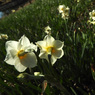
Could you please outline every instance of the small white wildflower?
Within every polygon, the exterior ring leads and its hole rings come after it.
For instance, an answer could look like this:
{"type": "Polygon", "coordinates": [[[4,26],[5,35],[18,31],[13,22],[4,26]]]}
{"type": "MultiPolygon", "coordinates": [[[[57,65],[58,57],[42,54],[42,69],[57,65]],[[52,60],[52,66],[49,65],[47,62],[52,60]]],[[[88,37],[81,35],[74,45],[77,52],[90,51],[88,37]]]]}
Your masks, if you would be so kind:
{"type": "Polygon", "coordinates": [[[89,12],[89,17],[90,15],[88,22],[89,23],[95,25],[95,10],[92,10],[92,12],[89,12]]]}
{"type": "Polygon", "coordinates": [[[0,34],[0,39],[8,39],[8,35],[6,34],[0,34]]]}
{"type": "Polygon", "coordinates": [[[91,11],[93,12],[89,12],[90,18],[90,19],[95,21],[95,10],[91,11]]]}
{"type": "Polygon", "coordinates": [[[65,5],[59,5],[58,9],[59,13],[63,13],[65,11],[66,7],[65,5]]]}
{"type": "Polygon", "coordinates": [[[62,18],[64,19],[68,19],[70,10],[70,8],[65,6],[66,5],[59,5],[58,10],[60,11],[58,12],[62,14],[62,18]]]}
{"type": "Polygon", "coordinates": [[[51,34],[51,29],[48,25],[46,28],[45,26],[45,33],[50,34],[51,34]]]}

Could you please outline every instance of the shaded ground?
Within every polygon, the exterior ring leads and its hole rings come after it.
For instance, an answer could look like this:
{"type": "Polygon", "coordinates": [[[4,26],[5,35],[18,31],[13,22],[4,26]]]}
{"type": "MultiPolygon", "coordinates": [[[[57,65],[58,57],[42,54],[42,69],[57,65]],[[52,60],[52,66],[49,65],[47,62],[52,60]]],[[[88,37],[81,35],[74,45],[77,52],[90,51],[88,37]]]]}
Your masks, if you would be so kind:
{"type": "Polygon", "coordinates": [[[0,0],[0,18],[3,18],[13,12],[15,12],[20,9],[34,2],[34,0],[0,0]]]}
{"type": "Polygon", "coordinates": [[[23,6],[27,3],[32,3],[32,0],[1,0],[0,3],[0,11],[4,11],[17,8],[20,6],[23,6]]]}

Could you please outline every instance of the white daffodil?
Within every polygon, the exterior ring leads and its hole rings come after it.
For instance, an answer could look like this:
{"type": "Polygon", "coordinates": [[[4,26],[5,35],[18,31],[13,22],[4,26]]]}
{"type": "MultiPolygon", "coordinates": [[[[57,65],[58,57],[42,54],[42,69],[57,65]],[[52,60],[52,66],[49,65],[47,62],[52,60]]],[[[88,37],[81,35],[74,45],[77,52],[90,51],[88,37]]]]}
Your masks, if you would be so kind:
{"type": "Polygon", "coordinates": [[[45,26],[45,33],[50,34],[51,34],[51,29],[48,25],[46,28],[45,26]]]}
{"type": "Polygon", "coordinates": [[[63,50],[62,49],[64,45],[64,42],[60,41],[61,40],[56,40],[50,35],[46,35],[43,41],[39,41],[36,43],[40,49],[40,52],[39,57],[45,59],[49,62],[49,60],[48,55],[52,55],[51,56],[50,60],[52,65],[58,60],[56,59],[60,59],[64,54],[63,50]]]}
{"type": "Polygon", "coordinates": [[[67,8],[65,5],[59,5],[58,10],[60,11],[58,12],[62,14],[62,18],[64,19],[68,19],[70,10],[68,6],[67,8]]]}
{"type": "Polygon", "coordinates": [[[64,5],[59,5],[58,9],[59,13],[64,13],[66,8],[66,6],[64,5]]]}
{"type": "Polygon", "coordinates": [[[0,39],[8,39],[8,35],[6,34],[0,34],[0,39]]]}
{"type": "Polygon", "coordinates": [[[95,25],[95,21],[88,20],[88,23],[95,25]]]}
{"type": "Polygon", "coordinates": [[[33,54],[33,50],[37,51],[37,46],[36,46],[32,43],[30,43],[29,39],[24,35],[18,40],[20,41],[7,41],[5,45],[7,53],[6,57],[4,61],[9,64],[11,65],[15,65],[13,66],[20,72],[21,72],[25,71],[27,67],[32,68],[30,67],[35,67],[37,64],[37,59],[34,53],[33,54]]]}
{"type": "Polygon", "coordinates": [[[90,15],[88,22],[89,23],[95,25],[95,10],[91,11],[93,12],[89,12],[89,17],[90,15]]]}
{"type": "Polygon", "coordinates": [[[91,21],[90,23],[94,25],[95,25],[95,21],[91,21]]]}
{"type": "Polygon", "coordinates": [[[89,13],[90,17],[90,19],[95,21],[95,10],[93,10],[93,11],[89,13]]]}

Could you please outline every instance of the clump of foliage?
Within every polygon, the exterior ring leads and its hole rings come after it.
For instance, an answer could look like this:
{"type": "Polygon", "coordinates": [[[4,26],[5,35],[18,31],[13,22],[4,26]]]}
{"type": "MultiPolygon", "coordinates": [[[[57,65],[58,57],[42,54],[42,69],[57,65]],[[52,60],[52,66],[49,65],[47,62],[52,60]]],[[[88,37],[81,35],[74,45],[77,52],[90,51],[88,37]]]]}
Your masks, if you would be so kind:
{"type": "MultiPolygon", "coordinates": [[[[80,0],[78,3],[77,0],[36,0],[34,3],[14,13],[13,13],[6,17],[1,20],[0,21],[0,33],[4,33],[8,35],[9,37],[8,41],[9,40],[17,40],[24,34],[33,42],[38,42],[36,41],[42,40],[45,35],[44,28],[49,25],[51,27],[52,31],[51,35],[56,39],[58,39],[62,41],[64,41],[64,49],[63,47],[64,52],[64,56],[60,59],[52,66],[48,67],[48,63],[46,60],[42,60],[38,57],[38,66],[34,68],[33,68],[31,72],[30,72],[28,68],[25,72],[26,73],[32,74],[37,71],[42,73],[45,74],[45,78],[48,82],[48,84],[45,92],[43,93],[46,95],[54,95],[56,94],[61,95],[59,94],[66,95],[95,95],[95,52],[95,25],[92,25],[86,22],[89,20],[89,12],[93,10],[95,6],[94,5],[94,0],[80,0]],[[70,8],[70,14],[68,20],[66,20],[62,19],[57,9],[59,5],[63,4],[70,8]]],[[[5,48],[4,49],[6,40],[2,39],[0,43],[0,91],[1,95],[26,95],[27,93],[30,95],[40,95],[42,88],[41,83],[42,85],[43,79],[38,80],[32,79],[33,80],[25,79],[20,80],[16,77],[20,74],[14,68],[14,67],[7,64],[4,61],[6,53],[5,48]]]]}

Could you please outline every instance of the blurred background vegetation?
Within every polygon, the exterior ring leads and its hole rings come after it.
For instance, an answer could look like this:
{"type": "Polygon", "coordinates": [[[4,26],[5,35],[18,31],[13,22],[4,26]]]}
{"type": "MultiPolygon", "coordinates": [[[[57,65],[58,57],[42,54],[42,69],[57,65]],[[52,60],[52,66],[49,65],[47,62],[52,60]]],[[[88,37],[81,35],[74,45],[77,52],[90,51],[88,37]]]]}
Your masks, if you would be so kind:
{"type": "MultiPolygon", "coordinates": [[[[43,79],[36,80],[34,79],[30,80],[26,79],[19,80],[17,77],[20,73],[16,71],[16,69],[12,66],[5,63],[4,60],[6,55],[5,44],[7,40],[19,40],[22,35],[26,35],[29,39],[30,41],[34,43],[38,41],[43,39],[45,35],[44,28],[49,25],[50,26],[52,30],[52,34],[51,35],[56,39],[60,39],[58,40],[64,41],[64,56],[60,59],[51,67],[47,69],[47,64],[48,64],[46,60],[42,60],[38,58],[38,66],[32,69],[31,73],[28,68],[25,72],[25,73],[32,74],[37,71],[41,72],[41,73],[45,74],[45,78],[48,82],[47,88],[46,89],[44,93],[44,95],[95,95],[95,25],[92,25],[86,22],[89,20],[89,12],[90,12],[95,9],[95,0],[79,0],[79,2],[76,0],[36,0],[31,4],[30,4],[19,10],[11,13],[7,16],[3,17],[0,21],[0,33],[6,34],[8,35],[8,39],[0,39],[0,95],[41,95],[43,79]],[[57,9],[59,5],[63,4],[70,8],[70,15],[68,20],[66,20],[62,19],[57,9]],[[51,68],[52,72],[48,72],[50,68],[51,68]]],[[[36,53],[37,57],[39,53],[39,52],[36,53]]]]}

